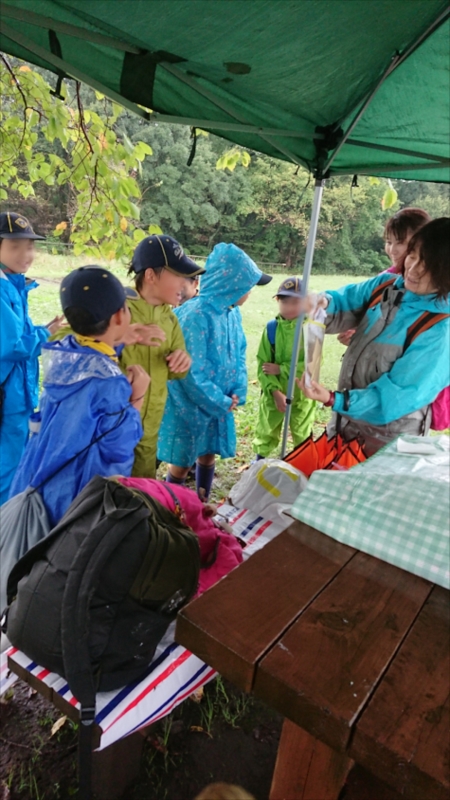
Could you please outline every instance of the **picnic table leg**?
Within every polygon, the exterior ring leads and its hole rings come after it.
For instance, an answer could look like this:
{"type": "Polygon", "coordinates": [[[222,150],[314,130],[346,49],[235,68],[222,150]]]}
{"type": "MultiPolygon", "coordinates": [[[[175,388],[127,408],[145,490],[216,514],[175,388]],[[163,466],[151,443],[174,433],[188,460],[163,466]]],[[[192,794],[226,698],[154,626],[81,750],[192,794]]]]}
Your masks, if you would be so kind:
{"type": "Polygon", "coordinates": [[[335,751],[318,740],[289,720],[285,719],[280,740],[269,800],[336,800],[348,774],[354,762],[345,754],[335,751]]]}
{"type": "Polygon", "coordinates": [[[113,800],[122,796],[128,785],[139,773],[140,763],[144,739],[141,733],[136,732],[110,745],[103,750],[93,752],[92,777],[92,789],[99,800],[113,800]]]}

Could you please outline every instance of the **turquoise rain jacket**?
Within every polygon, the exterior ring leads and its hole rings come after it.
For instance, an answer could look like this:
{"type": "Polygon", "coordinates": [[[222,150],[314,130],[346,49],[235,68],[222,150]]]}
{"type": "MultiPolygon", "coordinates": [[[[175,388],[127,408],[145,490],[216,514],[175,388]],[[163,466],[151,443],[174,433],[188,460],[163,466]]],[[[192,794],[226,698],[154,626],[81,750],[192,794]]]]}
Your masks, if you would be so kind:
{"type": "MultiPolygon", "coordinates": [[[[448,317],[418,335],[404,352],[404,347],[408,329],[425,311],[450,314],[450,300],[437,299],[435,294],[420,295],[406,290],[403,278],[399,276],[392,285],[383,291],[381,301],[367,308],[373,291],[390,277],[383,273],[373,279],[357,284],[352,284],[335,291],[325,292],[330,302],[327,308],[326,333],[335,333],[355,327],[356,332],[344,356],[333,411],[342,415],[342,431],[347,440],[360,433],[372,452],[401,433],[426,434],[430,426],[430,405],[442,389],[450,384],[450,321],[448,317]]],[[[336,420],[335,415],[328,431],[334,433],[336,420]]]]}
{"type": "Polygon", "coordinates": [[[39,412],[32,416],[30,425],[32,432],[11,488],[11,497],[31,486],[38,487],[42,482],[47,481],[40,490],[52,527],[58,522],[76,496],[94,475],[108,476],[118,474],[129,476],[132,468],[135,448],[142,435],[142,426],[139,412],[130,404],[131,386],[117,364],[107,356],[78,344],[72,335],[42,348],[42,359],[44,371],[44,387],[39,412]],[[80,456],[68,463],[79,452],[80,456]]]}
{"type": "Polygon", "coordinates": [[[262,273],[248,255],[235,245],[222,243],[216,246],[206,261],[206,273],[202,276],[200,295],[183,304],[176,312],[185,338],[186,348],[193,360],[189,374],[182,380],[169,383],[169,392],[158,441],[158,458],[181,467],[189,467],[198,456],[215,453],[224,458],[235,456],[236,440],[234,416],[229,410],[233,394],[239,395],[239,405],[245,404],[247,391],[246,344],[240,310],[233,305],[258,282],[262,273]]]}
{"type": "Polygon", "coordinates": [[[51,334],[46,327],[33,325],[28,313],[28,292],[38,286],[36,282],[27,280],[23,274],[4,273],[0,268],[0,382],[3,392],[3,403],[0,433],[1,448],[0,465],[0,505],[7,499],[10,486],[28,436],[28,420],[38,401],[38,391],[39,375],[38,358],[42,345],[51,334]]]}

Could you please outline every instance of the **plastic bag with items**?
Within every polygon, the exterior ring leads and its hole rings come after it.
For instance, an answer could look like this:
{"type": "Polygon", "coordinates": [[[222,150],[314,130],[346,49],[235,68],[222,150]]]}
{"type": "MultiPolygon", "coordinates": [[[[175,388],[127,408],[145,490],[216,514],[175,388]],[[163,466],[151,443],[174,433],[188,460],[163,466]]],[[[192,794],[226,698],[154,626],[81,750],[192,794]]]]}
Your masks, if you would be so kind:
{"type": "Polygon", "coordinates": [[[274,520],[280,517],[287,525],[291,522],[284,512],[289,510],[299,495],[307,485],[307,478],[298,470],[280,459],[261,459],[253,464],[242,476],[238,483],[231,489],[229,497],[234,506],[251,510],[269,519],[274,520]]]}

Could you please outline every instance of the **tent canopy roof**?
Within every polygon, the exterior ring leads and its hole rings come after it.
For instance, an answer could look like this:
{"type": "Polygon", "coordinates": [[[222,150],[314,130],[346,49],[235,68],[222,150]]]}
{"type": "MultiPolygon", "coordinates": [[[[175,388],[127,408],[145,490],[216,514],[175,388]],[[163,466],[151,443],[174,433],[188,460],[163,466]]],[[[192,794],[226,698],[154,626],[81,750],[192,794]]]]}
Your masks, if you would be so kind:
{"type": "Polygon", "coordinates": [[[161,120],[182,122],[207,129],[248,148],[307,166],[318,175],[363,173],[430,181],[450,182],[449,138],[450,120],[449,52],[450,30],[449,10],[441,0],[253,0],[98,0],[8,0],[0,4],[1,29],[0,48],[7,53],[83,81],[139,113],[146,114],[138,105],[155,112],[161,120]]]}

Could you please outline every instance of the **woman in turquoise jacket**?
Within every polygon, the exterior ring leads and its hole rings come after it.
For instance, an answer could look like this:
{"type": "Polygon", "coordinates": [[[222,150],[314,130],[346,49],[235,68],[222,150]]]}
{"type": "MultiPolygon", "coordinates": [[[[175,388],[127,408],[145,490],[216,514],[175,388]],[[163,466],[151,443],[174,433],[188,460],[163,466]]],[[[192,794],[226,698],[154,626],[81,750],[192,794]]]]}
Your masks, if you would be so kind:
{"type": "Polygon", "coordinates": [[[334,414],[327,432],[333,434],[338,424],[346,441],[358,435],[364,442],[368,456],[400,434],[426,435],[430,427],[432,402],[450,382],[450,305],[448,296],[450,289],[450,218],[441,218],[432,221],[420,229],[410,240],[401,276],[389,276],[384,273],[370,280],[321,295],[315,304],[327,309],[326,333],[336,333],[353,328],[357,328],[344,357],[338,383],[338,391],[332,392],[314,381],[309,389],[302,378],[299,385],[306,396],[332,407],[334,414]]]}
{"type": "Polygon", "coordinates": [[[272,279],[260,271],[250,257],[236,245],[221,243],[216,246],[206,262],[206,274],[202,276],[200,294],[176,310],[188,351],[193,359],[190,371],[184,380],[169,383],[169,393],[158,441],[158,458],[171,464],[167,480],[174,482],[183,482],[191,465],[197,458],[196,477],[199,494],[202,498],[208,497],[213,478],[215,453],[224,458],[235,456],[236,438],[233,409],[245,403],[247,390],[246,343],[239,306],[246,300],[253,286],[267,283],[272,279]]]}
{"type": "Polygon", "coordinates": [[[42,345],[61,325],[61,318],[56,318],[47,326],[35,326],[28,315],[28,292],[39,284],[24,278],[34,259],[34,240],[45,238],[35,234],[27,219],[13,212],[2,212],[0,216],[0,412],[0,506],[8,499],[9,489],[28,437],[28,426],[29,418],[37,404],[39,371],[38,360],[42,345]]]}

